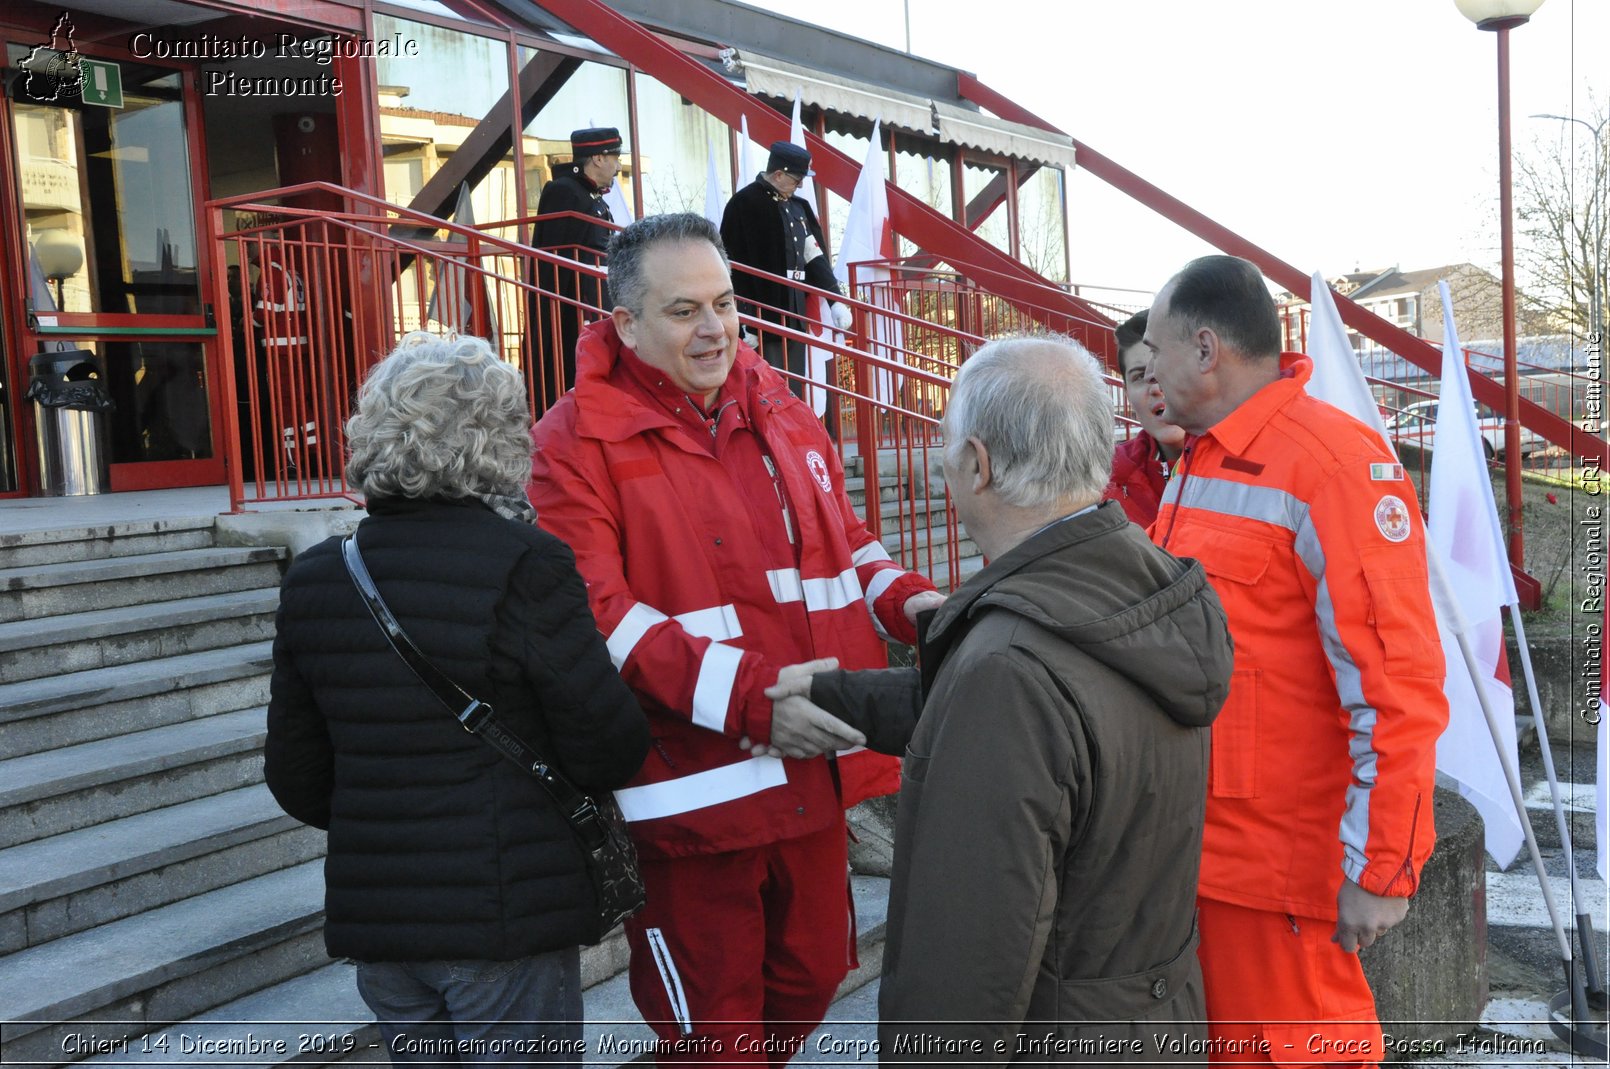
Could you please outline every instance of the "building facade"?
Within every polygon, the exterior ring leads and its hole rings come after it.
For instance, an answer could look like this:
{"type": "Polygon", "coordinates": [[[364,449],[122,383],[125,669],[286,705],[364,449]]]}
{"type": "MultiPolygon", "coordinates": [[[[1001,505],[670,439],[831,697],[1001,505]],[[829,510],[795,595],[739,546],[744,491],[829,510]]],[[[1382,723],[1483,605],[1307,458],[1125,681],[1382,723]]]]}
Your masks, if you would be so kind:
{"type": "MultiPolygon", "coordinates": [[[[633,214],[702,209],[712,157],[722,200],[750,179],[738,129],[675,88],[666,72],[624,59],[589,29],[624,14],[752,100],[786,115],[798,103],[804,127],[857,162],[865,157],[874,120],[881,121],[891,183],[1053,283],[1067,278],[1065,174],[1075,158],[1067,136],[995,117],[959,93],[966,73],[726,0],[660,6],[643,0],[567,6],[576,26],[528,0],[17,0],[0,11],[5,93],[0,103],[0,254],[8,282],[0,296],[0,496],[39,492],[29,362],[40,353],[88,351],[101,363],[115,407],[108,419],[113,491],[222,483],[231,457],[221,432],[231,397],[230,340],[252,308],[259,265],[238,263],[208,236],[253,220],[208,215],[208,201],[313,182],[327,183],[442,218],[467,219],[501,237],[523,241],[542,186],[569,157],[569,131],[592,125],[617,125],[627,140],[620,187],[633,214]]],[[[817,182],[818,210],[835,242],[847,218],[848,196],[817,182]]],[[[301,207],[335,208],[340,198],[309,191],[293,199],[301,207]]]]}

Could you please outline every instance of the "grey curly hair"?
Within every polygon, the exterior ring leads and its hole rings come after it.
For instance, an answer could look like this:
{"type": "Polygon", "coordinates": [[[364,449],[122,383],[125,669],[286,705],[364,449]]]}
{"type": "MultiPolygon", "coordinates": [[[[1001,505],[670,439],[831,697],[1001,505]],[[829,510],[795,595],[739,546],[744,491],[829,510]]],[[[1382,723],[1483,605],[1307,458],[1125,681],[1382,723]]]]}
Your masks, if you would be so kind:
{"type": "Polygon", "coordinates": [[[531,473],[531,419],[523,377],[517,369],[499,359],[485,339],[416,331],[403,336],[393,352],[373,368],[358,392],[357,407],[345,426],[350,454],[345,470],[348,483],[366,496],[395,496],[414,498],[523,494],[531,473]]]}

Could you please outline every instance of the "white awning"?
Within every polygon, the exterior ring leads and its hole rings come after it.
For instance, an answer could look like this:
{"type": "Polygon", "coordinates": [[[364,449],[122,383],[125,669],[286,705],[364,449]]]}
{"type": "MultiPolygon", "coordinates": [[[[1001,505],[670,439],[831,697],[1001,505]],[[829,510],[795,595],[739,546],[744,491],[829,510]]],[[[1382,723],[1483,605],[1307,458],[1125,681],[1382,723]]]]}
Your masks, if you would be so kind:
{"type": "Polygon", "coordinates": [[[833,111],[929,134],[933,134],[933,117],[929,101],[894,90],[851,81],[757,53],[740,50],[738,58],[749,92],[791,100],[798,93],[803,102],[833,111]]]}
{"type": "Polygon", "coordinates": [[[974,148],[1007,157],[1032,161],[1070,169],[1076,166],[1075,151],[1071,137],[960,108],[944,102],[934,101],[933,106],[938,116],[938,136],[942,141],[974,148]]]}
{"type": "Polygon", "coordinates": [[[750,51],[737,51],[734,65],[742,74],[749,92],[791,101],[797,93],[803,102],[828,110],[938,137],[943,142],[974,148],[998,155],[1071,169],[1075,166],[1075,151],[1070,137],[998,118],[942,101],[935,101],[858,81],[750,51]]]}

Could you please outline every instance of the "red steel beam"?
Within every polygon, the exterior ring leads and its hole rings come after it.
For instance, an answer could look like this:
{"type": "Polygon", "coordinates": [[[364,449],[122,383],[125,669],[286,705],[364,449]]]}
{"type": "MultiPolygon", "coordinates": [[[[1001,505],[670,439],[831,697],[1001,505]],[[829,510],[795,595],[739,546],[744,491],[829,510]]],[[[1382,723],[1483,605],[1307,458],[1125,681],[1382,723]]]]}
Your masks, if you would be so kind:
{"type": "MultiPolygon", "coordinates": [[[[1095,307],[1065,291],[896,186],[887,185],[891,223],[896,231],[1040,320],[1077,337],[1108,334],[1112,320],[1095,307]]],[[[790,120],[598,0],[533,0],[539,6],[647,72],[735,129],[747,115],[751,137],[762,143],[789,138],[790,120]]],[[[810,131],[805,132],[817,180],[848,200],[852,197],[860,165],[810,131]]]]}
{"type": "MultiPolygon", "coordinates": [[[[1310,276],[1220,225],[1075,138],[1076,161],[1080,167],[1225,252],[1257,263],[1265,275],[1294,293],[1311,300],[1310,276]]],[[[1336,306],[1344,322],[1432,375],[1441,373],[1441,351],[1333,291],[1336,306]]],[[[1605,440],[1529,400],[1520,399],[1523,425],[1582,458],[1597,458],[1602,467],[1608,458],[1605,440]]],[[[958,93],[1003,118],[1059,133],[1063,132],[963,71],[958,74],[958,93]]],[[[1497,411],[1505,411],[1505,388],[1471,368],[1469,377],[1475,397],[1497,411]]]]}
{"type": "MultiPolygon", "coordinates": [[[[1240,256],[1254,263],[1268,277],[1291,292],[1311,301],[1310,276],[1219,224],[1076,139],[1076,157],[1081,168],[1230,255],[1240,256]]],[[[1343,322],[1432,375],[1441,374],[1442,351],[1333,291],[1334,300],[1343,322]]],[[[1607,461],[1607,441],[1525,398],[1519,401],[1523,425],[1556,445],[1567,448],[1575,458],[1596,459],[1601,468],[1607,461]]],[[[1472,369],[1469,377],[1475,398],[1497,411],[1505,411],[1505,387],[1472,369]]]]}

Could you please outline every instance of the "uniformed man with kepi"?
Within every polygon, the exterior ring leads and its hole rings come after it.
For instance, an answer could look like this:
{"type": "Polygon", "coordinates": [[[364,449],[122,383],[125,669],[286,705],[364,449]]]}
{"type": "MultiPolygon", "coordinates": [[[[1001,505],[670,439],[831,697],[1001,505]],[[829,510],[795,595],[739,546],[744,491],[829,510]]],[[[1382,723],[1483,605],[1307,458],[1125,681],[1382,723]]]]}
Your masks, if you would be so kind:
{"type": "MultiPolygon", "coordinates": [[[[610,305],[605,285],[593,275],[540,262],[538,272],[538,348],[542,356],[541,378],[545,409],[575,382],[574,349],[581,329],[592,317],[580,308],[607,310],[610,305]]],[[[557,169],[555,176],[542,190],[537,208],[539,216],[570,212],[593,217],[606,224],[614,222],[605,197],[620,170],[622,139],[616,127],[579,128],[571,133],[572,162],[557,169]]],[[[533,245],[593,266],[603,265],[614,228],[571,216],[540,220],[536,225],[533,245]]]]}
{"type": "MultiPolygon", "coordinates": [[[[786,140],[772,143],[766,171],[733,195],[726,207],[719,231],[730,261],[836,293],[842,293],[824,249],[823,232],[810,203],[795,193],[811,174],[809,151],[786,140]]],[[[809,329],[805,316],[807,295],[803,290],[741,271],[733,271],[733,282],[742,312],[801,332],[809,329]]],[[[769,364],[790,373],[789,386],[798,395],[802,395],[806,364],[806,343],[767,332],[758,345],[769,364]]],[[[847,331],[852,318],[846,304],[830,304],[834,326],[847,331]]]]}

